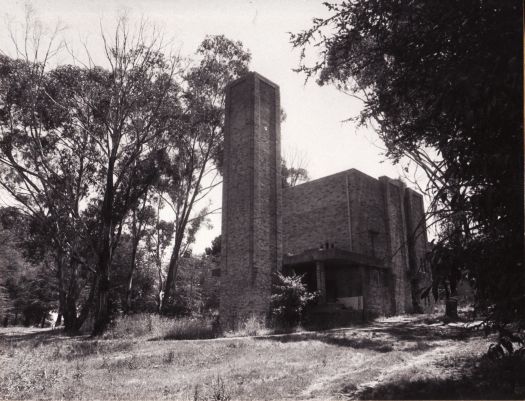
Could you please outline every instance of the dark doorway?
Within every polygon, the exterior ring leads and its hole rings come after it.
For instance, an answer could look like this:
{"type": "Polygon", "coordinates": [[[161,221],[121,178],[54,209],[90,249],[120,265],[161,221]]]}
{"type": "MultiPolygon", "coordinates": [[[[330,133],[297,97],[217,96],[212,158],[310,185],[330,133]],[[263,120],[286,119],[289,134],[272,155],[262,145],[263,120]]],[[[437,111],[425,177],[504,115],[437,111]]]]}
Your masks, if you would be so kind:
{"type": "Polygon", "coordinates": [[[303,282],[306,286],[308,291],[312,292],[317,291],[317,286],[316,269],[315,264],[303,264],[301,265],[295,265],[291,270],[295,272],[295,274],[299,275],[303,275],[303,282]]]}
{"type": "Polygon", "coordinates": [[[330,303],[334,303],[337,301],[338,293],[338,279],[336,266],[326,264],[325,267],[325,275],[326,297],[326,302],[330,303]]]}
{"type": "Polygon", "coordinates": [[[337,300],[337,280],[333,277],[327,277],[326,280],[326,301],[329,303],[335,303],[337,300]]]}

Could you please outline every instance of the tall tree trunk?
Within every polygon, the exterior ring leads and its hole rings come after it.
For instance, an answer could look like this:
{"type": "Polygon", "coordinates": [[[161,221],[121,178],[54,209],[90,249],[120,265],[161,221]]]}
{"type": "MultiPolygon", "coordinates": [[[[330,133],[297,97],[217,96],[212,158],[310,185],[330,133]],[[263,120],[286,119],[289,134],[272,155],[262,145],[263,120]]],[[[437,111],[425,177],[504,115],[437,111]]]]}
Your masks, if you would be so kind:
{"type": "Polygon", "coordinates": [[[69,279],[69,283],[67,291],[65,294],[65,298],[63,307],[63,311],[65,331],[71,333],[77,333],[77,304],[78,294],[77,271],[78,266],[76,261],[71,261],[69,269],[71,273],[69,279]]]}
{"type": "Polygon", "coordinates": [[[55,322],[55,327],[59,327],[61,325],[62,321],[62,313],[59,309],[58,315],[57,313],[57,318],[55,322]]]}
{"type": "Polygon", "coordinates": [[[66,332],[71,333],[76,333],[77,329],[77,318],[76,303],[74,299],[69,295],[66,299],[66,303],[64,309],[64,328],[66,332]]]}
{"type": "Polygon", "coordinates": [[[56,257],[57,273],[58,282],[59,298],[59,303],[57,321],[56,319],[55,327],[59,326],[62,322],[62,318],[64,314],[66,299],[66,295],[64,287],[64,279],[63,262],[62,255],[60,254],[56,257]]]}
{"type": "Polygon", "coordinates": [[[95,307],[94,326],[92,334],[94,336],[102,334],[106,329],[109,323],[110,318],[109,313],[109,297],[110,275],[110,268],[112,257],[112,247],[113,233],[112,218],[113,192],[114,156],[112,156],[108,164],[107,179],[103,205],[101,213],[101,219],[102,225],[101,234],[101,239],[98,264],[97,265],[97,273],[98,279],[97,286],[95,307]]]}
{"type": "Polygon", "coordinates": [[[81,327],[89,315],[89,313],[92,308],[95,292],[97,285],[97,276],[94,276],[93,281],[91,285],[90,292],[86,301],[84,304],[76,321],[76,331],[80,330],[81,327]]]}
{"type": "Polygon", "coordinates": [[[178,262],[183,241],[190,214],[193,208],[200,184],[202,180],[210,154],[211,149],[210,145],[203,159],[198,176],[194,183],[189,183],[188,192],[193,185],[195,189],[191,195],[187,192],[185,201],[180,214],[180,218],[176,225],[176,237],[168,269],[168,273],[165,285],[163,308],[165,312],[170,302],[170,298],[174,291],[177,274],[178,262]]]}
{"type": "Polygon", "coordinates": [[[175,251],[176,246],[174,244],[174,249],[172,253],[168,267],[168,273],[165,282],[165,286],[161,311],[164,315],[168,309],[172,302],[170,300],[174,292],[174,288],[175,280],[177,274],[178,260],[178,252],[175,251]]]}
{"type": "Polygon", "coordinates": [[[132,289],[133,281],[133,277],[136,266],[136,257],[138,245],[138,238],[133,240],[132,249],[131,262],[130,271],[127,280],[126,296],[125,309],[125,313],[129,313],[131,307],[132,289]]]}

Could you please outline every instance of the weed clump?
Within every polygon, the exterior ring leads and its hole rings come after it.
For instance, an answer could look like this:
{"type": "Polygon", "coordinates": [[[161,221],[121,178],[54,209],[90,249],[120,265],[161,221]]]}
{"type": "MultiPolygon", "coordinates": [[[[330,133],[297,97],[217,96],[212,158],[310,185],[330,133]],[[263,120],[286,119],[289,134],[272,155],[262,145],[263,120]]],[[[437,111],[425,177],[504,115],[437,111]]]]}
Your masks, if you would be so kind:
{"type": "Polygon", "coordinates": [[[148,336],[149,337],[162,337],[164,333],[168,330],[173,320],[154,314],[134,314],[120,317],[115,320],[104,337],[109,338],[117,339],[125,337],[132,337],[136,338],[148,336]]]}
{"type": "Polygon", "coordinates": [[[174,339],[178,340],[191,339],[208,339],[215,338],[217,334],[216,331],[213,319],[209,318],[180,318],[173,321],[163,336],[164,339],[174,339]]]}
{"type": "Polygon", "coordinates": [[[195,385],[193,393],[193,401],[229,401],[232,399],[232,395],[225,382],[218,374],[216,380],[212,380],[212,382],[204,387],[201,391],[201,386],[195,385]]]}
{"type": "Polygon", "coordinates": [[[218,334],[217,325],[214,318],[210,317],[190,317],[174,318],[164,317],[153,314],[138,314],[120,317],[113,324],[104,337],[114,339],[130,337],[135,338],[145,337],[159,339],[175,339],[179,340],[186,339],[209,339],[217,337],[218,334]]]}

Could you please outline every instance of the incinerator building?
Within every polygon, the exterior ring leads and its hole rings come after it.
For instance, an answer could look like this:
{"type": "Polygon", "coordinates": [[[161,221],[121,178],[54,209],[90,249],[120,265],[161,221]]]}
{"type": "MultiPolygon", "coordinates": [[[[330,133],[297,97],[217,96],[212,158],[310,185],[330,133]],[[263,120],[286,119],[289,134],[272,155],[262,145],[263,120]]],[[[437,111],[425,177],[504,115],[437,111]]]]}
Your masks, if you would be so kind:
{"type": "Polygon", "coordinates": [[[231,327],[251,315],[266,317],[269,311],[272,277],[276,271],[303,273],[308,289],[320,292],[319,310],[347,312],[364,317],[414,312],[424,309],[420,296],[421,289],[430,283],[430,273],[426,267],[427,238],[422,195],[406,187],[400,180],[383,177],[376,179],[354,169],[349,170],[288,188],[281,188],[280,130],[280,98],[278,86],[253,71],[228,85],[226,96],[226,124],[225,128],[221,268],[220,319],[224,327],[231,327]]]}

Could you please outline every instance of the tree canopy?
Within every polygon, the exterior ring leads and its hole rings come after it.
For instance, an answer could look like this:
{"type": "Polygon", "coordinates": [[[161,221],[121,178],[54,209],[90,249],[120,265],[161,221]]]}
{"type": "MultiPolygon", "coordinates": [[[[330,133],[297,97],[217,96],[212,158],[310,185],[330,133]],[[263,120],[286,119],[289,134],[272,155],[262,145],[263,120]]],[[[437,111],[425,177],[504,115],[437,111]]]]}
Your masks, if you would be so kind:
{"type": "MultiPolygon", "coordinates": [[[[102,334],[116,311],[151,310],[152,299],[161,309],[163,292],[169,298],[174,289],[179,258],[191,252],[189,248],[207,214],[211,212],[208,208],[195,212],[194,208],[220,181],[220,166],[222,143],[224,88],[226,83],[247,71],[250,55],[241,44],[220,36],[207,36],[195,53],[195,59],[183,63],[181,58],[167,55],[161,33],[144,23],[134,25],[126,18],[119,18],[113,36],[101,35],[106,58],[106,68],[92,63],[51,67],[47,63],[50,50],[42,58],[34,59],[39,53],[18,54],[19,59],[0,54],[0,186],[29,222],[33,244],[30,248],[49,263],[47,282],[57,286],[59,316],[64,318],[66,330],[76,332],[91,314],[94,319],[94,334],[102,334]],[[160,215],[166,206],[171,206],[175,216],[172,221],[160,219],[160,215]],[[164,256],[172,243],[170,264],[165,267],[164,256]],[[138,306],[140,296],[144,297],[144,305],[138,306]]],[[[0,284],[1,310],[10,310],[5,287],[0,284]]],[[[41,311],[46,313],[55,306],[49,301],[41,311]]],[[[33,35],[28,25],[26,35],[33,35]]],[[[34,282],[38,275],[30,274],[34,282]]]]}

